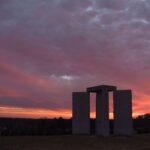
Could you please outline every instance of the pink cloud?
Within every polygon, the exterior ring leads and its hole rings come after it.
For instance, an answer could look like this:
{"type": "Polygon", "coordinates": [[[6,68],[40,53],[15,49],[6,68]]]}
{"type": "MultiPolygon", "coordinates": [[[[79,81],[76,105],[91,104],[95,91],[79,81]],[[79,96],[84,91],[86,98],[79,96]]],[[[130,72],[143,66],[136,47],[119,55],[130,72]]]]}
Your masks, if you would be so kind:
{"type": "MultiPolygon", "coordinates": [[[[150,61],[149,28],[150,23],[149,16],[150,16],[149,9],[150,5],[148,1],[141,1],[119,0],[111,2],[107,0],[89,0],[85,1],[77,0],[52,0],[51,2],[47,0],[31,0],[21,1],[17,0],[7,1],[1,1],[0,8],[0,73],[0,96],[7,99],[6,105],[26,108],[25,99],[29,102],[31,108],[39,108],[40,106],[44,109],[60,109],[71,110],[71,93],[74,91],[80,91],[89,86],[101,84],[109,84],[116,85],[120,88],[131,88],[133,92],[134,111],[139,112],[149,112],[148,108],[149,104],[149,90],[150,89],[149,80],[150,73],[149,66],[150,61]],[[21,102],[17,102],[19,97],[21,102]],[[16,102],[13,98],[17,98],[16,102]]],[[[0,99],[0,106],[5,103],[0,99]]]]}

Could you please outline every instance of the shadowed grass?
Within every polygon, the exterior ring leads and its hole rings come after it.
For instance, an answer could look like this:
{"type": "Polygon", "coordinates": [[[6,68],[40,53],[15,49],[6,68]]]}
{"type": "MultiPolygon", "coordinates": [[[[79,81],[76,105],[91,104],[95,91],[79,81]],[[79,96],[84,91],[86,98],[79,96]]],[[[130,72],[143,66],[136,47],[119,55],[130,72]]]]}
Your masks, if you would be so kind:
{"type": "Polygon", "coordinates": [[[106,137],[106,138],[95,136],[74,136],[70,135],[66,136],[67,135],[61,136],[22,136],[4,137],[0,137],[0,150],[79,150],[128,150],[150,150],[150,134],[146,134],[148,135],[135,135],[132,137],[106,137]]]}

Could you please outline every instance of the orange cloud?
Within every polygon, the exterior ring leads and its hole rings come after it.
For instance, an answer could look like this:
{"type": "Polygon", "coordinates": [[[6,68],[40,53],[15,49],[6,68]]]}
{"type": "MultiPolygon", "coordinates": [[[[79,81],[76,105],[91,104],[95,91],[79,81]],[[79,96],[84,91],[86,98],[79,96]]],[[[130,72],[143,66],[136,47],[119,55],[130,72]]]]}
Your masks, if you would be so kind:
{"type": "MultiPolygon", "coordinates": [[[[23,108],[13,107],[0,107],[0,117],[10,117],[27,118],[57,118],[62,117],[67,119],[72,117],[72,113],[71,110],[56,110],[40,109],[23,108]]],[[[138,115],[142,115],[146,112],[142,111],[136,111],[138,112],[133,112],[133,117],[137,117],[138,115]]],[[[95,118],[95,112],[91,112],[90,114],[90,118],[95,118]]],[[[109,118],[112,119],[113,119],[113,113],[109,113],[109,118]]]]}
{"type": "Polygon", "coordinates": [[[25,108],[9,107],[0,107],[0,117],[12,117],[27,118],[53,118],[57,117],[56,118],[60,117],[69,118],[71,117],[71,112],[66,110],[60,110],[56,111],[45,109],[33,109],[25,108]]]}

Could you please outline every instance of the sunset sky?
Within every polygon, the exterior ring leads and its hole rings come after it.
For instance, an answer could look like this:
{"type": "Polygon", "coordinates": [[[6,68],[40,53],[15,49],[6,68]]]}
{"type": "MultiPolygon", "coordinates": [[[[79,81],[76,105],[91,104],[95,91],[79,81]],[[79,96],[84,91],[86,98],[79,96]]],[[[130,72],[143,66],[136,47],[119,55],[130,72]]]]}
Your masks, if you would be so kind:
{"type": "MultiPolygon", "coordinates": [[[[84,91],[86,87],[104,84],[115,85],[120,89],[132,89],[133,93],[133,117],[141,114],[150,113],[150,0],[0,0],[0,117],[17,117],[40,118],[46,117],[51,118],[61,116],[67,118],[71,117],[72,91],[84,91]]],[[[92,95],[91,104],[91,113],[93,118],[95,109],[94,97],[92,95]]],[[[112,104],[110,109],[112,112],[112,104]]]]}

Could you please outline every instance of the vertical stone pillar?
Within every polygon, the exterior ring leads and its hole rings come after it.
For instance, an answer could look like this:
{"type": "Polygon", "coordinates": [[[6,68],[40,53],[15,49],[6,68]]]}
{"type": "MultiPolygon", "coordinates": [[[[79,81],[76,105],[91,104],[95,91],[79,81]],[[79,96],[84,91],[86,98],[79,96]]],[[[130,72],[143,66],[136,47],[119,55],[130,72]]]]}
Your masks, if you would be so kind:
{"type": "Polygon", "coordinates": [[[101,91],[96,93],[96,134],[99,135],[108,136],[109,134],[109,97],[107,89],[103,88],[101,91]]]}
{"type": "Polygon", "coordinates": [[[132,95],[131,90],[118,90],[114,92],[114,134],[117,135],[131,135],[133,132],[132,114],[132,95]]]}
{"type": "Polygon", "coordinates": [[[85,92],[74,92],[73,95],[73,101],[72,106],[73,110],[72,119],[72,133],[75,134],[90,134],[90,94],[85,92]]]}

